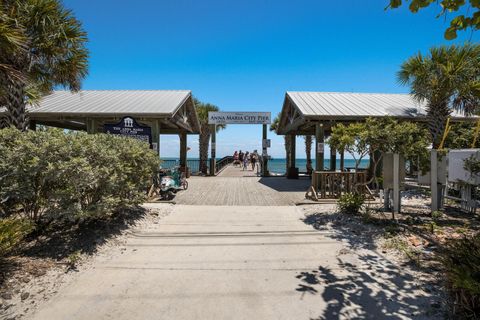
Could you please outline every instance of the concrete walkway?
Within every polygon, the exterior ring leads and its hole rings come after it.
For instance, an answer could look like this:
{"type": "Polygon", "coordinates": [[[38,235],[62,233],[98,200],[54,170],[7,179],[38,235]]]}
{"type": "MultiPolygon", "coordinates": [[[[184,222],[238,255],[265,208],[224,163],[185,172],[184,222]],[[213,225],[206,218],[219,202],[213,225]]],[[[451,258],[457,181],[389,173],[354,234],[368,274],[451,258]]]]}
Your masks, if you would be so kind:
{"type": "MultiPolygon", "coordinates": [[[[256,319],[408,319],[419,310],[421,301],[412,288],[413,280],[405,277],[387,261],[372,251],[362,253],[364,260],[356,253],[343,252],[345,244],[331,235],[331,231],[318,231],[301,221],[304,217],[300,208],[293,206],[271,207],[243,206],[188,206],[176,205],[169,216],[132,234],[119,254],[106,258],[98,257],[93,268],[80,273],[73,283],[65,287],[34,315],[36,319],[68,319],[72,320],[113,319],[119,320],[142,319],[256,319]]],[[[153,207],[163,204],[149,204],[153,207]]]]}

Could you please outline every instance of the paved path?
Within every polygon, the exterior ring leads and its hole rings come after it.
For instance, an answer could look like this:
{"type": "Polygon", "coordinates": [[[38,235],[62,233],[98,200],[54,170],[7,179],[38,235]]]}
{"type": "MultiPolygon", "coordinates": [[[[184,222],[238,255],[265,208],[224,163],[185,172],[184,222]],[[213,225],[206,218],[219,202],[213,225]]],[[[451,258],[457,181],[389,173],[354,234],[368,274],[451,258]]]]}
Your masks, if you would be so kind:
{"type": "MultiPolygon", "coordinates": [[[[127,320],[136,319],[203,319],[256,319],[409,319],[419,308],[420,299],[412,289],[412,279],[403,277],[399,270],[372,251],[366,251],[362,258],[345,250],[345,243],[333,237],[330,230],[319,232],[302,222],[303,215],[300,208],[294,206],[272,207],[238,206],[177,206],[169,216],[132,234],[120,254],[105,258],[98,257],[93,268],[80,273],[73,283],[63,288],[42,308],[37,312],[34,318],[53,320],[59,319],[80,320],[105,319],[127,320]]],[[[153,207],[163,204],[149,204],[153,207]]]]}
{"type": "Polygon", "coordinates": [[[268,178],[257,177],[255,173],[251,171],[244,171],[237,167],[229,166],[216,177],[205,177],[193,176],[188,179],[189,183],[189,189],[178,193],[175,199],[176,204],[193,205],[214,205],[237,206],[281,206],[292,205],[305,200],[305,194],[310,184],[310,180],[306,178],[295,180],[290,180],[283,177],[266,177],[268,178]]]}

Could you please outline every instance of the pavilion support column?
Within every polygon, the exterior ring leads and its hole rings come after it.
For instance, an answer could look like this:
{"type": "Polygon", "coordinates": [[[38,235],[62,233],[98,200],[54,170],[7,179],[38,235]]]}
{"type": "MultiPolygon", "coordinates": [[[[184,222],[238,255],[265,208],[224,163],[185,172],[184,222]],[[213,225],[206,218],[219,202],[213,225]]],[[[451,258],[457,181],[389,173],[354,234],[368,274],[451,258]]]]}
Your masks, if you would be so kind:
{"type": "Polygon", "coordinates": [[[324,171],[324,130],[323,125],[319,123],[315,125],[315,143],[316,141],[315,148],[316,151],[315,156],[316,161],[315,170],[318,171],[324,171]]]}
{"type": "Polygon", "coordinates": [[[340,170],[341,172],[345,171],[344,158],[344,150],[341,150],[340,155],[340,170]]]}
{"type": "Polygon", "coordinates": [[[211,149],[210,168],[210,176],[215,176],[216,172],[216,125],[212,124],[214,125],[210,125],[211,127],[211,149]]]}
{"type": "Polygon", "coordinates": [[[179,134],[180,138],[180,166],[186,168],[187,166],[187,136],[186,132],[183,132],[179,134]]]}
{"type": "Polygon", "coordinates": [[[29,123],[29,130],[36,131],[36,121],[34,120],[30,120],[29,123]]]}
{"type": "Polygon", "coordinates": [[[152,125],[152,145],[153,149],[157,154],[160,158],[160,125],[159,120],[154,120],[153,124],[152,125]]]}
{"type": "Polygon", "coordinates": [[[269,175],[268,168],[268,162],[267,143],[267,125],[265,124],[263,124],[262,133],[262,140],[263,138],[262,145],[262,162],[263,160],[262,167],[262,176],[265,177],[269,175]]]}
{"type": "Polygon", "coordinates": [[[93,134],[97,132],[97,119],[87,118],[86,122],[87,132],[89,134],[93,134]]]}
{"type": "Polygon", "coordinates": [[[336,171],[336,149],[332,147],[330,147],[330,171],[336,171]]]}

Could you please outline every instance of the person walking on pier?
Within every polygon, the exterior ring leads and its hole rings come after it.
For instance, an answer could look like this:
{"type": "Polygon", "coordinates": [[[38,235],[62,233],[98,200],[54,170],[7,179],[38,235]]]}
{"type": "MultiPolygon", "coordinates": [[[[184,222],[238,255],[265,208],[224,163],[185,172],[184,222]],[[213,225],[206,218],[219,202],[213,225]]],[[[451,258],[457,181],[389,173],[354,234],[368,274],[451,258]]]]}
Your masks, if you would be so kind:
{"type": "Polygon", "coordinates": [[[250,155],[250,159],[251,163],[252,171],[255,171],[256,165],[256,163],[258,159],[258,155],[256,150],[254,150],[254,152],[250,155]]]}
{"type": "Polygon", "coordinates": [[[238,166],[236,165],[240,166],[239,156],[238,151],[235,151],[233,157],[234,160],[233,163],[234,166],[238,166]]]}
{"type": "Polygon", "coordinates": [[[243,169],[244,171],[248,169],[248,167],[249,153],[247,150],[243,158],[243,169]]]}

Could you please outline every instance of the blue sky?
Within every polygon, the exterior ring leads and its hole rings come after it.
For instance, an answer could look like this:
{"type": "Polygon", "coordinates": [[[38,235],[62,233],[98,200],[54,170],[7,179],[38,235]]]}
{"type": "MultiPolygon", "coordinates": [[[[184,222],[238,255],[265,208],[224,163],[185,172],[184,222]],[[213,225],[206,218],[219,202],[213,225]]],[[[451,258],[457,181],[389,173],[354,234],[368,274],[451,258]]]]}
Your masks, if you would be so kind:
{"type": "MultiPolygon", "coordinates": [[[[82,21],[89,36],[89,47],[91,54],[89,75],[83,85],[83,89],[190,89],[200,100],[216,104],[224,111],[271,111],[274,117],[280,110],[287,90],[403,93],[409,90],[396,82],[396,72],[403,61],[418,51],[425,52],[432,46],[448,43],[461,43],[468,40],[479,42],[479,33],[463,32],[455,42],[443,40],[443,31],[449,24],[442,18],[436,20],[437,7],[413,15],[405,8],[384,11],[389,0],[299,1],[234,1],[180,0],[172,1],[150,0],[64,0],[64,4],[82,21]]],[[[230,154],[237,149],[248,150],[261,149],[261,126],[234,125],[219,133],[217,140],[218,156],[230,154]]],[[[178,156],[178,138],[174,136],[161,136],[161,152],[164,157],[178,156]]],[[[283,138],[271,135],[272,143],[270,154],[275,157],[284,157],[283,138]]],[[[190,158],[198,155],[198,137],[189,136],[190,158]]],[[[297,138],[297,155],[300,159],[304,153],[302,140],[297,138]]]]}

